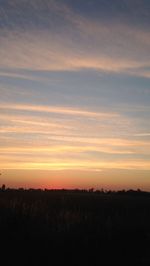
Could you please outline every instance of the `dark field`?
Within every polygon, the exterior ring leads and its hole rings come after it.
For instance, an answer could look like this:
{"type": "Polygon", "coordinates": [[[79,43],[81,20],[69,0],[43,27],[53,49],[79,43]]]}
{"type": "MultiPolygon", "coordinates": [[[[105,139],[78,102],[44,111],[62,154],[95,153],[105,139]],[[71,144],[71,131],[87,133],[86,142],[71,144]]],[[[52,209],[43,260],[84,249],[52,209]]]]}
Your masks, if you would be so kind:
{"type": "Polygon", "coordinates": [[[119,192],[109,192],[105,193],[101,191],[93,192],[74,190],[76,191],[56,190],[50,190],[46,191],[38,190],[12,190],[8,189],[3,191],[0,189],[0,230],[1,252],[1,265],[24,265],[93,265],[150,265],[150,193],[137,191],[119,192]]]}

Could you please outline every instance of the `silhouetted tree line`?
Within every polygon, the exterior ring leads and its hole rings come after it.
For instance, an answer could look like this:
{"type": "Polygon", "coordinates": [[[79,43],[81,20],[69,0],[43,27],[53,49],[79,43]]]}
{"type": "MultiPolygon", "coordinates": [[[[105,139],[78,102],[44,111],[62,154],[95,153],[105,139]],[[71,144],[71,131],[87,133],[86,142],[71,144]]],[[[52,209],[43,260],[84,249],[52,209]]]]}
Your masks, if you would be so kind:
{"type": "Polygon", "coordinates": [[[0,189],[0,191],[16,191],[21,192],[25,191],[32,192],[57,192],[74,193],[86,193],[103,194],[112,194],[117,195],[115,194],[122,195],[141,195],[145,195],[150,196],[150,192],[146,191],[143,191],[139,189],[135,190],[131,189],[127,190],[117,190],[119,191],[113,190],[109,190],[99,189],[101,190],[91,188],[89,189],[50,189],[44,188],[46,189],[40,189],[30,188],[26,189],[21,187],[22,188],[16,188],[18,189],[12,188],[6,188],[6,186],[7,185],[3,184],[0,189]]]}

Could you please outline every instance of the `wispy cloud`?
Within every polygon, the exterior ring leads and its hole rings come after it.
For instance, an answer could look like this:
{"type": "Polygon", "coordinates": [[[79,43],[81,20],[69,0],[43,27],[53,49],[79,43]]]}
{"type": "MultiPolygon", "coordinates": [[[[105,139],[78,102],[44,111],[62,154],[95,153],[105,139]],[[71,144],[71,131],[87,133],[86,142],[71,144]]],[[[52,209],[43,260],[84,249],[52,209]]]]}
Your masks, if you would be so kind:
{"type": "Polygon", "coordinates": [[[25,161],[19,162],[20,161],[16,162],[17,161],[3,163],[3,169],[27,169],[29,170],[33,169],[46,170],[58,170],[56,171],[65,170],[88,170],[92,169],[94,172],[94,169],[100,169],[98,170],[105,169],[117,169],[136,170],[150,170],[150,166],[149,162],[143,161],[121,161],[113,162],[115,161],[107,162],[102,162],[78,161],[70,162],[72,161],[64,162],[60,161],[60,163],[57,159],[57,162],[41,162],[41,160],[38,162],[23,162],[25,161]]]}
{"type": "Polygon", "coordinates": [[[143,139],[137,140],[129,137],[134,135],[130,128],[133,123],[126,117],[118,113],[108,112],[100,112],[61,106],[41,106],[14,104],[2,104],[0,108],[2,112],[0,116],[1,126],[0,132],[1,138],[1,149],[0,154],[1,168],[16,169],[43,169],[52,170],[73,169],[82,170],[107,168],[124,169],[149,169],[147,160],[144,164],[143,156],[149,155],[150,147],[149,142],[143,139]],[[113,159],[114,155],[119,155],[125,159],[121,161],[117,157],[113,159]],[[119,138],[116,134],[116,126],[119,133],[119,138]],[[137,161],[134,159],[137,155],[140,159],[137,161]],[[127,160],[126,156],[131,158],[127,160]],[[103,157],[105,154],[105,160],[103,157]]]}
{"type": "Polygon", "coordinates": [[[0,107],[0,109],[4,109],[9,110],[7,109],[17,110],[41,112],[55,113],[71,115],[75,116],[80,115],[78,116],[96,117],[109,117],[109,118],[113,117],[117,117],[120,116],[116,113],[104,113],[88,111],[81,109],[69,108],[53,106],[52,107],[46,106],[29,105],[9,104],[1,104],[0,107]]]}
{"type": "Polygon", "coordinates": [[[150,133],[149,132],[145,132],[143,133],[138,133],[134,134],[134,136],[141,137],[146,137],[150,136],[150,133]]]}
{"type": "MultiPolygon", "coordinates": [[[[1,59],[0,66],[3,68],[8,68],[40,70],[57,71],[88,69],[96,69],[101,71],[114,72],[118,73],[123,72],[132,75],[147,77],[149,78],[149,71],[143,69],[150,66],[149,48],[150,44],[150,36],[149,32],[131,25],[123,24],[123,20],[119,25],[114,22],[105,23],[104,21],[91,19],[80,15],[64,4],[53,1],[45,2],[50,15],[45,18],[42,12],[42,1],[35,2],[33,0],[30,8],[34,11],[38,10],[38,15],[42,25],[45,23],[50,26],[40,29],[34,23],[29,29],[24,29],[17,26],[13,27],[11,31],[5,25],[1,30],[1,35],[0,39],[1,43],[1,50],[0,55],[1,59]],[[55,31],[51,25],[51,16],[55,18],[54,25],[55,31]],[[57,30],[61,24],[61,31],[57,30]],[[74,40],[74,35],[77,38],[74,40]],[[13,50],[13,53],[9,52],[13,50]]],[[[15,8],[17,8],[18,12],[23,12],[18,2],[15,2],[15,8]]]]}

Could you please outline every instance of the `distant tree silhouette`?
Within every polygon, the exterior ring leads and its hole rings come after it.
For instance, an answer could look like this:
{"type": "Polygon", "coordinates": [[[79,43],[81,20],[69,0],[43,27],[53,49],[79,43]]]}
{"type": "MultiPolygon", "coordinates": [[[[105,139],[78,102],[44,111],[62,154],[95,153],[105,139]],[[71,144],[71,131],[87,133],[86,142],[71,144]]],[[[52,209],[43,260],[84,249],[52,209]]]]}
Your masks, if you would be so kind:
{"type": "Polygon", "coordinates": [[[6,187],[5,184],[3,184],[1,189],[3,190],[1,191],[5,191],[6,187]]]}

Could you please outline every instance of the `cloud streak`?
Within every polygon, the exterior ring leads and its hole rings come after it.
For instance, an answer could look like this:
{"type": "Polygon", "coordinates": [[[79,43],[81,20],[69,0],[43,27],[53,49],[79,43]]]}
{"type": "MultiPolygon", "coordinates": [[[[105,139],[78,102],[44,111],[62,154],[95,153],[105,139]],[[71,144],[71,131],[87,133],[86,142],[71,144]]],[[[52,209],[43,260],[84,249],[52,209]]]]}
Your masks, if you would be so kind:
{"type": "MultiPolygon", "coordinates": [[[[150,72],[144,68],[150,67],[149,45],[150,47],[150,36],[149,32],[134,26],[123,23],[123,20],[120,24],[110,21],[109,23],[99,20],[94,20],[78,14],[71,8],[59,2],[50,1],[45,3],[50,15],[45,18],[41,7],[45,5],[40,1],[36,2],[32,0],[31,5],[31,9],[35,13],[38,9],[38,15],[42,25],[45,23],[49,26],[42,29],[38,28],[34,22],[30,28],[26,29],[13,25],[12,29],[4,25],[1,31],[1,35],[0,39],[1,45],[1,50],[0,54],[1,60],[0,64],[1,68],[55,71],[74,71],[84,69],[95,69],[102,71],[120,73],[126,73],[130,75],[141,76],[149,78],[150,72]],[[55,18],[53,28],[51,24],[51,19],[54,15],[55,18]],[[74,40],[74,36],[76,36],[76,40],[74,40]],[[9,52],[13,49],[13,53],[9,52]],[[61,26],[61,32],[59,29],[61,26]]],[[[12,10],[15,7],[20,15],[23,11],[23,5],[21,5],[16,1],[12,10]]]]}
{"type": "Polygon", "coordinates": [[[28,105],[10,104],[1,104],[0,107],[0,109],[4,109],[8,110],[8,109],[12,110],[27,111],[52,113],[64,114],[68,115],[77,116],[94,117],[101,118],[105,117],[109,118],[113,117],[117,117],[120,116],[116,113],[103,113],[88,111],[80,109],[70,108],[61,107],[53,106],[52,107],[46,106],[28,105]]]}
{"type": "Polygon", "coordinates": [[[32,170],[36,169],[43,170],[52,170],[50,171],[58,170],[56,171],[65,170],[82,170],[86,171],[91,169],[92,171],[99,169],[99,170],[104,169],[112,169],[141,170],[150,170],[150,166],[149,162],[143,161],[120,161],[114,162],[112,161],[108,163],[109,162],[100,162],[80,161],[70,162],[72,161],[66,162],[59,162],[57,159],[57,162],[50,163],[48,162],[44,162],[42,163],[41,161],[37,162],[31,162],[33,163],[27,162],[17,162],[3,163],[3,169],[25,169],[32,170]]]}
{"type": "Polygon", "coordinates": [[[1,113],[0,117],[1,127],[0,131],[1,139],[1,149],[0,154],[1,168],[16,169],[36,169],[59,170],[69,170],[69,169],[97,171],[97,169],[131,169],[148,170],[148,162],[143,160],[143,156],[149,156],[150,146],[149,141],[144,139],[138,140],[131,138],[133,134],[130,128],[133,123],[126,117],[118,113],[108,112],[100,112],[61,106],[41,106],[14,104],[0,104],[1,113]],[[119,133],[119,138],[116,134],[116,126],[119,133]],[[118,155],[124,159],[120,160],[117,156],[118,155]],[[132,159],[138,156],[138,160],[132,159]]]}

